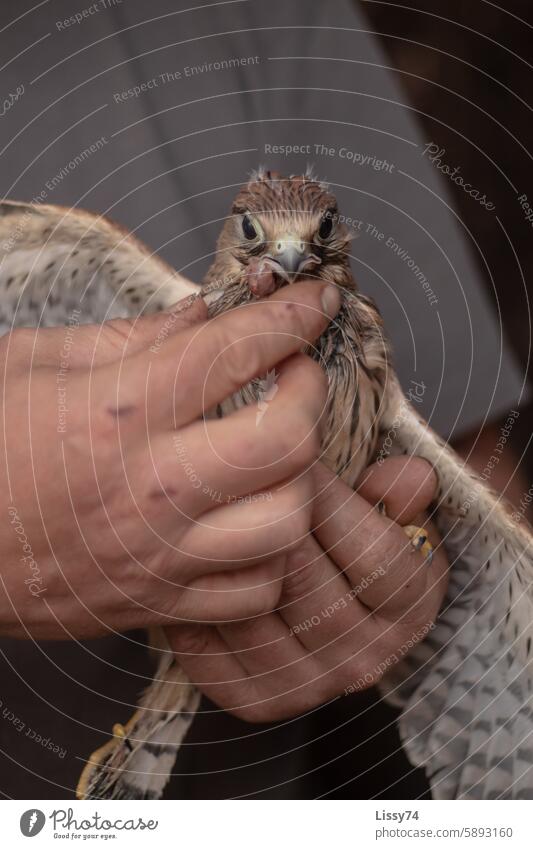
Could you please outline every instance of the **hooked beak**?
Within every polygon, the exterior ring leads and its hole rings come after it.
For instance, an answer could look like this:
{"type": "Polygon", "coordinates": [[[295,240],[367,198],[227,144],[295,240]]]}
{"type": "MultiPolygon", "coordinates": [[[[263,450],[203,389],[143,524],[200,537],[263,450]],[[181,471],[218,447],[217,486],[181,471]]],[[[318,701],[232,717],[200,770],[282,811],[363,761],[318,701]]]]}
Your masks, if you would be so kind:
{"type": "Polygon", "coordinates": [[[321,259],[311,252],[308,245],[304,242],[290,235],[276,240],[272,245],[273,251],[266,256],[265,259],[275,273],[281,277],[287,282],[292,282],[296,276],[304,272],[321,263],[321,259]]]}

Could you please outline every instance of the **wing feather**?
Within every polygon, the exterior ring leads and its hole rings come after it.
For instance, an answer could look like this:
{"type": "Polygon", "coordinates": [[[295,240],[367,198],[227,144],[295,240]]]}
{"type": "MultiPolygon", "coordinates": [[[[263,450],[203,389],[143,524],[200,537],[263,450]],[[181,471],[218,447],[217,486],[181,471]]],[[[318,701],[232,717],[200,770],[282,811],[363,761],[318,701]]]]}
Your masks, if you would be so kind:
{"type": "Polygon", "coordinates": [[[392,433],[395,452],[422,456],[434,466],[439,482],[438,498],[433,511],[450,560],[450,581],[447,595],[434,629],[381,683],[386,696],[404,708],[399,724],[402,741],[413,764],[425,767],[435,798],[533,798],[533,709],[531,648],[533,633],[533,540],[525,523],[516,523],[502,499],[494,493],[439,439],[407,403],[396,381],[388,389],[388,407],[382,423],[383,432],[392,433]]]}
{"type": "Polygon", "coordinates": [[[196,286],[182,277],[138,240],[111,220],[84,211],[53,206],[4,201],[0,205],[0,334],[16,326],[57,325],[65,323],[76,309],[78,322],[98,321],[119,317],[135,316],[142,312],[156,312],[199,290],[196,286]]]}

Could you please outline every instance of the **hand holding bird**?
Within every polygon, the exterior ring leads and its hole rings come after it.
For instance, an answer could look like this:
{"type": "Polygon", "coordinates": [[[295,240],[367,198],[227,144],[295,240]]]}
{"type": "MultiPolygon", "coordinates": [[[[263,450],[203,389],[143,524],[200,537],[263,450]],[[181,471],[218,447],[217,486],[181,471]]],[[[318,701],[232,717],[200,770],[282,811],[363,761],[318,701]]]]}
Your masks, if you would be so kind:
{"type": "MultiPolygon", "coordinates": [[[[204,430],[226,421],[229,427],[226,445],[233,469],[240,465],[232,450],[242,452],[231,425],[251,415],[252,442],[269,445],[277,410],[280,421],[276,447],[292,434],[279,412],[291,397],[301,400],[301,378],[280,377],[280,390],[256,428],[256,412],[266,371],[300,349],[289,365],[307,372],[313,359],[327,377],[327,392],[308,408],[304,430],[297,431],[297,462],[306,468],[305,481],[316,457],[351,490],[374,458],[391,453],[421,456],[432,466],[438,480],[430,509],[451,565],[448,592],[432,628],[388,669],[379,684],[385,694],[403,708],[399,732],[412,763],[425,767],[436,798],[533,798],[532,693],[533,597],[533,543],[526,525],[514,521],[506,507],[431,430],[406,401],[393,370],[381,318],[374,303],[358,291],[349,264],[349,235],[341,220],[334,195],[310,174],[286,177],[260,169],[240,191],[220,235],[216,257],[202,290],[214,326],[229,315],[253,342],[237,358],[224,357],[226,337],[206,349],[214,366],[200,383],[189,378],[177,385],[184,407],[171,406],[183,416],[190,395],[197,411],[205,414],[204,430]],[[279,319],[276,357],[265,357],[264,304],[273,304],[279,319]],[[308,304],[314,334],[294,306],[301,291],[317,290],[315,302],[308,304]],[[332,283],[338,292],[333,310],[319,300],[332,283]],[[288,343],[282,318],[295,320],[288,343]],[[395,433],[389,448],[386,434],[395,433]]],[[[66,320],[74,303],[86,321],[157,311],[185,294],[183,280],[131,237],[109,223],[80,212],[3,203],[0,229],[3,240],[2,270],[5,281],[2,319],[7,330],[13,321],[53,324],[66,320]]],[[[199,696],[168,648],[158,646],[162,659],[154,681],[141,700],[140,709],[126,726],[116,725],[113,739],[91,757],[80,783],[79,795],[110,798],[160,797],[199,696]]],[[[445,577],[438,555],[430,563],[429,528],[407,524],[408,549],[438,576],[436,586],[445,577]]],[[[166,415],[166,428],[172,428],[163,380],[146,397],[149,416],[166,415]]],[[[272,485],[256,475],[246,491],[272,485]]],[[[395,561],[384,554],[386,568],[395,561]]]]}

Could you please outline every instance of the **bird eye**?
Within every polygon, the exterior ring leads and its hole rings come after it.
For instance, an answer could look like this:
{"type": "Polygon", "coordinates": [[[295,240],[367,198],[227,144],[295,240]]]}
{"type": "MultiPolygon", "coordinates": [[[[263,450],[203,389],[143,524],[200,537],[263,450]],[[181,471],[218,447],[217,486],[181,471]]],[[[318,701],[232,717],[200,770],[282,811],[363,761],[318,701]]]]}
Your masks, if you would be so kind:
{"type": "Polygon", "coordinates": [[[242,228],[245,238],[249,240],[253,240],[258,236],[257,231],[249,215],[244,215],[242,222],[242,228]]]}
{"type": "Polygon", "coordinates": [[[333,212],[329,209],[323,216],[318,232],[319,238],[323,240],[327,239],[331,234],[333,227],[333,212]]]}

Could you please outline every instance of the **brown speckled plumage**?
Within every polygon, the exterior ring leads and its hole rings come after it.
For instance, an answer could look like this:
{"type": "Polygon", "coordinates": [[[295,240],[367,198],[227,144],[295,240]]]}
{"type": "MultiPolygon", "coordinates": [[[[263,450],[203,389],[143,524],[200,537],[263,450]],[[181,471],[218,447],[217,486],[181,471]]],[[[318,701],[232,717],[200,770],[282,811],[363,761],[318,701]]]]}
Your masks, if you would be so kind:
{"type": "MultiPolygon", "coordinates": [[[[218,240],[216,258],[209,271],[202,291],[210,306],[210,314],[215,315],[254,299],[246,278],[251,259],[270,254],[272,245],[288,232],[308,246],[318,260],[312,268],[294,276],[294,281],[303,278],[332,282],[342,290],[343,302],[339,315],[308,353],[321,364],[328,374],[328,395],[325,419],[324,461],[352,486],[375,452],[379,427],[379,410],[385,385],[388,366],[388,347],[379,313],[372,301],[358,292],[351,272],[348,253],[351,237],[339,218],[336,199],[324,185],[307,176],[284,177],[276,172],[259,171],[239,193],[218,240]],[[257,244],[251,244],[242,236],[242,216],[251,213],[261,227],[264,238],[257,244]],[[317,232],[324,214],[331,215],[333,225],[330,237],[317,243],[317,232]]],[[[249,387],[240,395],[246,404],[258,400],[261,383],[249,387]]]]}
{"type": "MultiPolygon", "coordinates": [[[[420,455],[434,465],[439,487],[433,511],[450,561],[450,588],[435,627],[386,675],[381,688],[404,709],[399,723],[403,742],[412,763],[425,767],[436,798],[533,798],[533,557],[531,536],[524,522],[516,523],[505,506],[420,419],[405,399],[390,364],[380,316],[371,301],[357,291],[348,262],[349,235],[337,217],[337,203],[327,188],[308,175],[288,178],[263,170],[256,173],[238,195],[220,236],[216,258],[203,287],[212,316],[302,277],[328,280],[343,289],[342,310],[310,352],[329,374],[324,449],[324,460],[352,485],[376,451],[386,451],[420,455]]],[[[115,225],[84,213],[43,206],[37,210],[22,204],[0,205],[0,266],[1,320],[4,331],[17,324],[60,323],[67,320],[72,307],[82,307],[85,320],[134,314],[170,304],[190,292],[192,287],[115,225]]],[[[198,701],[197,693],[168,652],[133,719],[88,764],[78,789],[81,797],[140,798],[160,796],[198,701]]],[[[258,399],[258,383],[253,383],[223,405],[223,412],[258,399]]]]}

